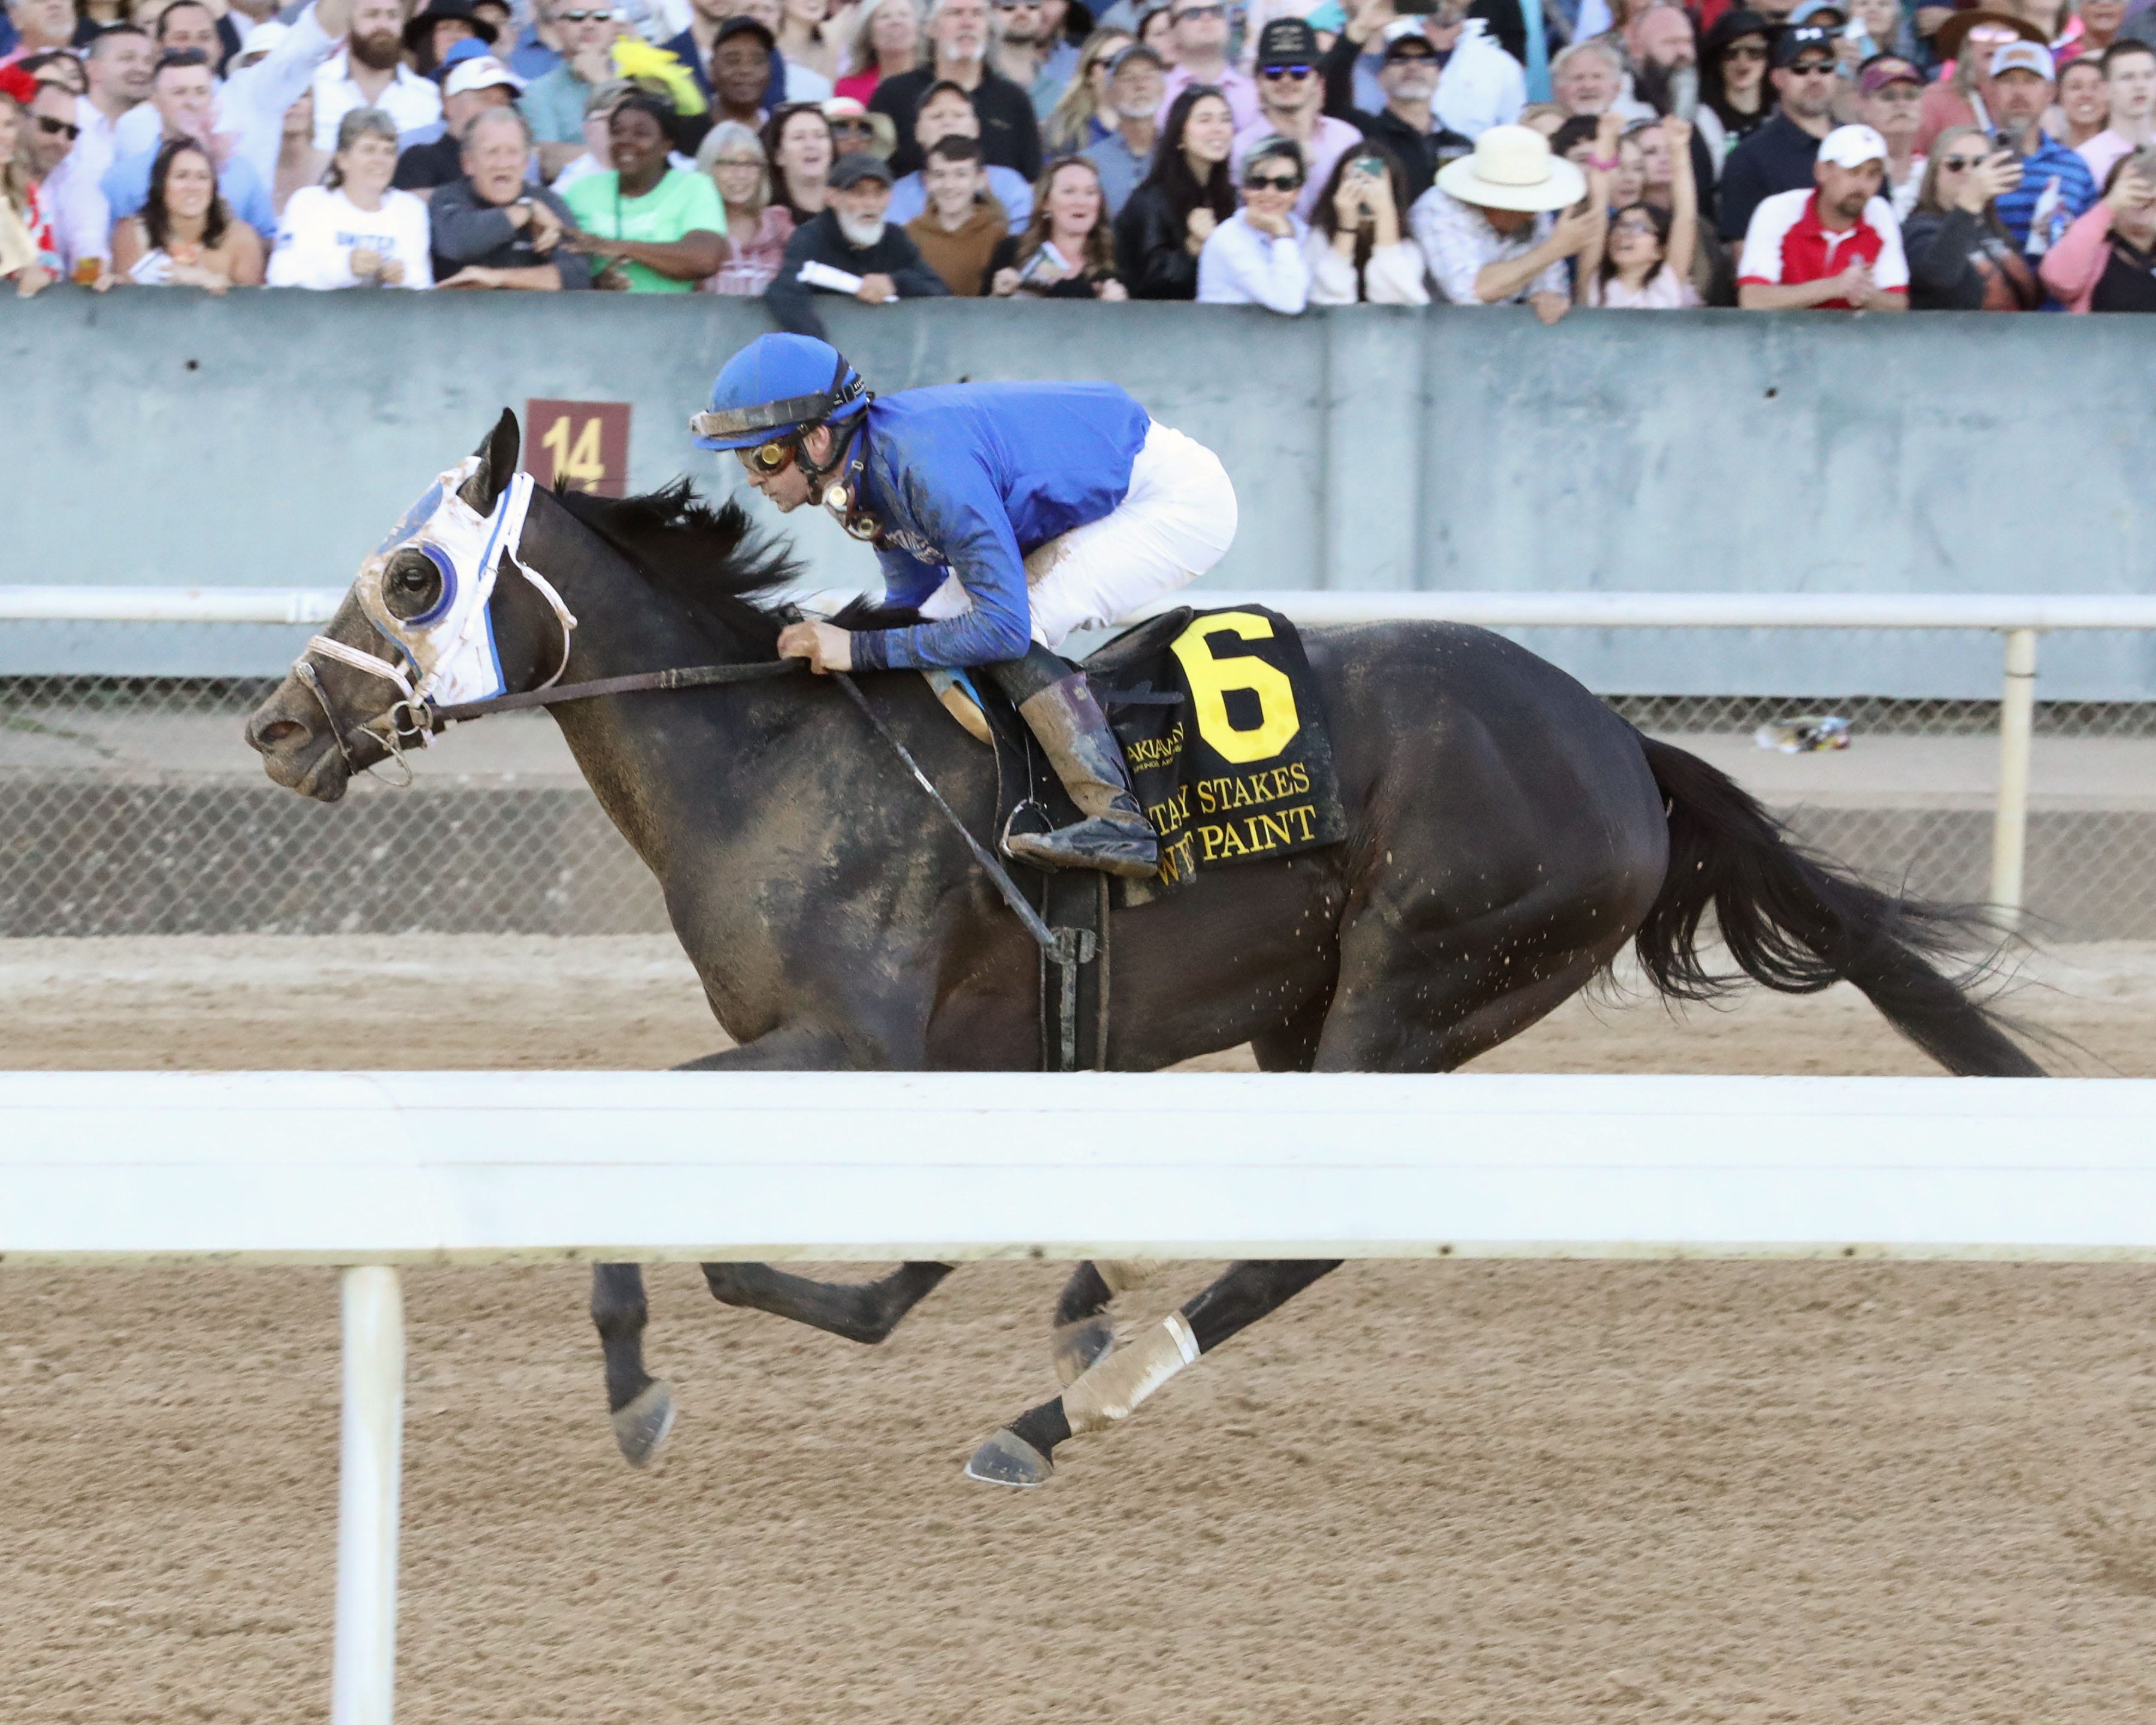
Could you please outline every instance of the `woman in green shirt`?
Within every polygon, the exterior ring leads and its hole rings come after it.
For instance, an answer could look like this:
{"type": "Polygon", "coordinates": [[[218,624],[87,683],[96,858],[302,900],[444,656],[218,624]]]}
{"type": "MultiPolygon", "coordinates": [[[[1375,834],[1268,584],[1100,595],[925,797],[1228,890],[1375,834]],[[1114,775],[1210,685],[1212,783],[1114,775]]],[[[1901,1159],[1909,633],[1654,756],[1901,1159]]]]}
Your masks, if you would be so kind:
{"type": "Polygon", "coordinates": [[[710,177],[670,166],[674,110],[663,98],[640,90],[623,99],[609,117],[608,136],[614,171],[590,173],[573,182],[562,195],[578,223],[561,241],[570,249],[596,259],[613,260],[629,291],[686,293],[719,270],[728,255],[724,207],[710,177]]]}

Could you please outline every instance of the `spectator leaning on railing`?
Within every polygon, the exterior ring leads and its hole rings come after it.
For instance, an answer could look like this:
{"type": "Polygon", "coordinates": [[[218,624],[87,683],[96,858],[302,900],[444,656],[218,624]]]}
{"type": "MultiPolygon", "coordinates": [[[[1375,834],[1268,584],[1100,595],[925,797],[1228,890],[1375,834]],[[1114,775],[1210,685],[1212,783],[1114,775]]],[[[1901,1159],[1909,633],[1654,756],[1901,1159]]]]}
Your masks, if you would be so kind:
{"type": "Polygon", "coordinates": [[[1884,141],[1869,126],[1853,125],[1836,129],[1821,143],[1815,166],[1815,188],[1776,193],[1758,203],[1747,233],[1738,273],[1739,305],[1748,310],[1820,309],[1902,311],[1908,308],[1908,270],[1892,208],[1879,194],[1884,182],[1887,151],[1884,141]]]}
{"type": "Polygon", "coordinates": [[[1067,157],[1051,162],[1044,171],[1032,217],[1024,234],[1006,237],[991,259],[991,290],[994,295],[1124,301],[1130,296],[1116,274],[1113,232],[1097,170],[1083,157],[1067,157]]]}
{"type": "Polygon", "coordinates": [[[252,228],[233,215],[218,192],[216,171],[206,151],[192,139],[178,139],[162,146],[153,162],[146,201],[140,213],[116,223],[112,237],[112,267],[116,280],[143,285],[196,287],[221,295],[232,286],[259,286],[264,275],[264,241],[252,228]]]}
{"type": "Polygon", "coordinates": [[[707,290],[729,296],[761,295],[775,275],[795,226],[788,210],[773,201],[771,176],[764,148],[755,131],[737,122],[722,121],[712,127],[698,148],[696,165],[710,176],[720,194],[726,214],[728,254],[719,272],[703,285],[707,290]]]}
{"type": "Polygon", "coordinates": [[[2156,312],[2156,147],[2145,147],[2113,163],[2106,192],[2097,203],[2077,219],[2043,259],[2041,272],[2046,286],[2071,312],[2156,312]]]}
{"type": "Polygon", "coordinates": [[[670,166],[675,113],[666,99],[639,90],[624,98],[613,110],[608,129],[614,170],[587,175],[562,194],[575,222],[562,242],[572,250],[603,262],[600,285],[619,285],[633,292],[686,293],[719,270],[726,254],[726,214],[712,182],[705,174],[670,166]]]}
{"type": "Polygon", "coordinates": [[[2043,299],[2034,267],[2025,259],[1996,213],[1995,199],[2019,182],[2021,170],[2011,151],[1994,150],[1987,134],[1973,126],[1948,127],[1935,137],[1916,207],[1902,227],[1910,275],[1912,309],[2008,311],[2035,310],[2043,299]]]}
{"type": "Polygon", "coordinates": [[[870,153],[858,152],[842,160],[833,172],[829,208],[796,232],[764,299],[785,330],[823,337],[824,331],[813,300],[817,292],[844,294],[867,305],[881,305],[903,298],[947,296],[947,289],[903,229],[886,221],[891,182],[891,167],[870,153]]]}
{"type": "Polygon", "coordinates": [[[327,290],[357,287],[430,288],[433,285],[427,204],[414,195],[390,187],[398,155],[396,121],[382,110],[365,108],[349,110],[339,123],[335,150],[323,185],[295,191],[285,208],[267,273],[268,285],[327,290]]]}
{"type": "Polygon", "coordinates": [[[1595,243],[1606,218],[1598,199],[1587,204],[1590,183],[1578,167],[1553,156],[1548,140],[1530,127],[1509,126],[1488,128],[1468,157],[1448,164],[1409,213],[1409,225],[1438,291],[1446,300],[1462,305],[1531,304],[1545,325],[1563,318],[1573,296],[1568,264],[1595,243]]]}
{"type": "Polygon", "coordinates": [[[439,188],[429,203],[434,267],[438,288],[543,290],[590,288],[593,273],[588,259],[559,244],[574,220],[567,205],[552,191],[527,184],[525,175],[533,144],[527,121],[515,106],[506,105],[480,111],[465,126],[461,147],[462,176],[439,188]]]}
{"type": "Polygon", "coordinates": [[[1311,268],[1304,246],[1309,228],[1294,211],[1304,186],[1302,157],[1294,140],[1276,137],[1253,146],[1241,172],[1242,208],[1209,234],[1199,255],[1197,298],[1202,303],[1260,305],[1291,316],[1306,309],[1311,283],[1311,268]]]}
{"type": "Polygon", "coordinates": [[[34,79],[17,66],[0,67],[0,280],[13,284],[18,297],[28,298],[52,284],[60,275],[58,246],[41,198],[34,153],[25,136],[30,105],[38,93],[34,79]]]}
{"type": "Polygon", "coordinates": [[[1581,304],[1604,309],[1666,310],[1697,306],[1702,299],[1691,280],[1700,227],[1694,157],[1690,147],[1691,127],[1672,117],[1652,128],[1670,168],[1668,204],[1612,198],[1614,208],[1603,238],[1582,256],[1576,289],[1581,304]]]}
{"type": "Polygon", "coordinates": [[[1396,157],[1379,144],[1365,141],[1338,159],[1316,203],[1316,216],[1305,244],[1311,268],[1310,304],[1339,305],[1362,303],[1421,305],[1430,303],[1421,252],[1402,229],[1409,198],[1405,170],[1396,157]]]}

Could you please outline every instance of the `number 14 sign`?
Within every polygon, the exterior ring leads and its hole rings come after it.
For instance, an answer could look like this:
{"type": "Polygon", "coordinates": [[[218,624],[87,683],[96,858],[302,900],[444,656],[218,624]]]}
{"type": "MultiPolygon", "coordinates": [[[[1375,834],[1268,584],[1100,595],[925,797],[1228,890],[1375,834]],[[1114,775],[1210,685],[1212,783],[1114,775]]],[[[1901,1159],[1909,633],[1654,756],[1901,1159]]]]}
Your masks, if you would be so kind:
{"type": "Polygon", "coordinates": [[[618,499],[626,495],[630,414],[629,403],[535,398],[526,401],[526,444],[525,465],[540,486],[565,488],[618,499]]]}

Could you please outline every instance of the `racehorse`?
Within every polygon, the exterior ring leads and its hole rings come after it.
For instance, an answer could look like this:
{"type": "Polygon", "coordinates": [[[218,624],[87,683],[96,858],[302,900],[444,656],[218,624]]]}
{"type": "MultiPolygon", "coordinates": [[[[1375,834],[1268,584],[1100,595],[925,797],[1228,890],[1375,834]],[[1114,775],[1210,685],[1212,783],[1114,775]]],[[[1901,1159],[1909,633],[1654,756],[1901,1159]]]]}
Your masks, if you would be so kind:
{"type": "MultiPolygon", "coordinates": [[[[1503,638],[1471,627],[1392,622],[1303,632],[1350,826],[1346,841],[1294,857],[1203,870],[1180,892],[1116,912],[1108,1065],[1142,1071],[1248,1042],[1265,1070],[1445,1072],[1521,1032],[1607,969],[1627,946],[1662,996],[1697,1001],[1748,979],[1784,993],[1854,983],[1900,1033],[1957,1075],[2042,1076],[1983,1003],[1939,964],[1983,932],[1979,912],[1884,893],[1800,850],[1735,782],[1698,758],[1641,734],[1566,674],[1503,638]],[[1710,970],[1701,935],[1711,911],[1735,972],[1710,970]]],[[[1023,1070],[1038,1065],[1038,951],[953,830],[837,688],[807,675],[575,699],[552,711],[599,803],[662,884],[670,920],[733,1046],[691,1070],[1023,1070]]],[[[503,572],[485,603],[501,686],[510,691],[697,665],[767,662],[788,611],[766,600],[795,572],[736,505],[707,506],[684,484],[626,501],[536,491],[495,567],[503,572]]],[[[326,803],[391,752],[413,710],[396,697],[393,626],[444,604],[445,562],[392,542],[245,731],[272,780],[326,803]]],[[[1237,1263],[1168,1322],[1173,1354],[1102,1380],[1138,1349],[1114,1350],[1109,1304],[1127,1278],[1116,1266],[1081,1265],[1057,1307],[1053,1351],[1068,1390],[995,1433],[968,1471],[1008,1484],[1040,1484],[1064,1437],[1120,1420],[1165,1375],[1213,1348],[1336,1266],[1310,1260],[1237,1263]]],[[[752,1264],[705,1266],[713,1295],[866,1343],[880,1342],[951,1266],[913,1262],[867,1284],[824,1284],[752,1264]]],[[[617,1441],[633,1464],[649,1461],[671,1429],[673,1394],[644,1368],[644,1290],[638,1266],[600,1265],[592,1296],[617,1441]]],[[[913,674],[868,676],[861,691],[973,833],[989,832],[998,811],[995,766],[913,674]]],[[[454,495],[478,517],[495,517],[519,459],[516,420],[505,412],[454,495]]]]}

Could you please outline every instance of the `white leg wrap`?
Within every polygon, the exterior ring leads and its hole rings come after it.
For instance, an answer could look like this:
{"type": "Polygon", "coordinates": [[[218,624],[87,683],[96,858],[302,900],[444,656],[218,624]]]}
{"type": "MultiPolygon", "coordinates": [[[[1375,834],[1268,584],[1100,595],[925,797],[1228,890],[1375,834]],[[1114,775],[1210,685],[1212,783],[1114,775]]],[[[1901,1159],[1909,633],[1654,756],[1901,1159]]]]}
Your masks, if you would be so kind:
{"type": "Polygon", "coordinates": [[[1061,1404],[1072,1434],[1101,1431],[1122,1420],[1173,1377],[1199,1358],[1199,1348],[1190,1326],[1178,1312],[1131,1344],[1118,1349],[1086,1371],[1065,1391],[1061,1404]]]}

